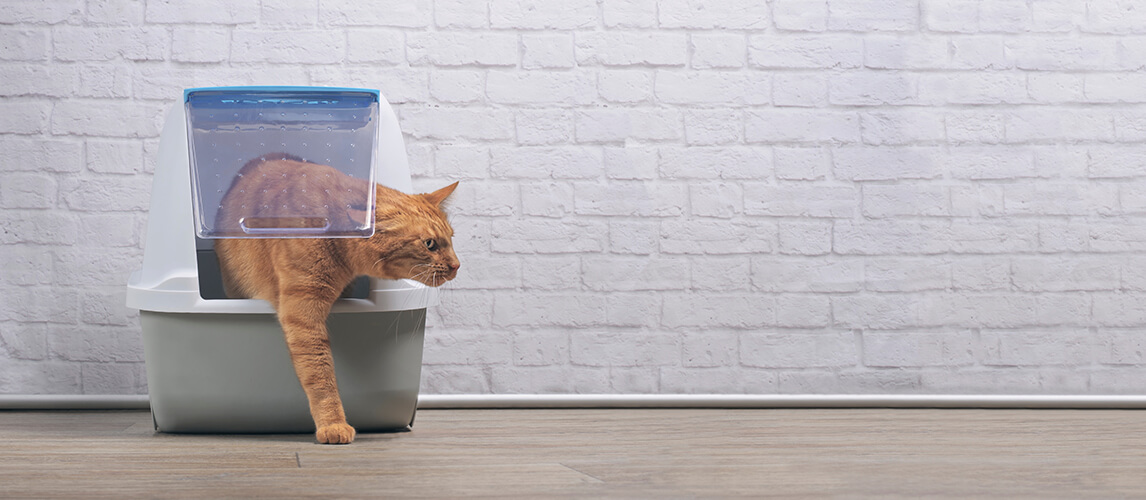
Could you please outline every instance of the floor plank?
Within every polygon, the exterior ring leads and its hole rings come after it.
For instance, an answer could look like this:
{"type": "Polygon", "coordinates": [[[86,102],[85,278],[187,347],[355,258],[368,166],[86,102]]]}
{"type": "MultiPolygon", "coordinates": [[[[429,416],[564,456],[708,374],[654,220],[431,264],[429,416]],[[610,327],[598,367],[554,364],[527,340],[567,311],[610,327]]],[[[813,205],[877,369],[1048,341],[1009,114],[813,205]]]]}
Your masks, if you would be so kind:
{"type": "Polygon", "coordinates": [[[321,446],[309,435],[178,435],[153,433],[147,412],[48,412],[0,411],[0,497],[56,497],[121,498],[125,496],[192,498],[261,496],[370,498],[385,497],[731,497],[735,496],[824,497],[979,497],[1096,498],[1146,495],[1146,413],[1139,411],[1057,410],[620,410],[421,410],[413,432],[363,435],[350,446],[321,446]]]}

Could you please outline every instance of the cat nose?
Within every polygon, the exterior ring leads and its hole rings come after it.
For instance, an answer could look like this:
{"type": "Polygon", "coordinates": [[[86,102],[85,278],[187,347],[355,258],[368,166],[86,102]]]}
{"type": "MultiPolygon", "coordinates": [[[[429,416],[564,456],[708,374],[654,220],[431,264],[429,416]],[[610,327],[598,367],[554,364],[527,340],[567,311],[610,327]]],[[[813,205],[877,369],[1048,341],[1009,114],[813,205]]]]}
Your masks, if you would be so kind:
{"type": "Polygon", "coordinates": [[[450,263],[452,264],[448,264],[449,269],[452,271],[457,271],[460,267],[460,263],[450,263]]]}

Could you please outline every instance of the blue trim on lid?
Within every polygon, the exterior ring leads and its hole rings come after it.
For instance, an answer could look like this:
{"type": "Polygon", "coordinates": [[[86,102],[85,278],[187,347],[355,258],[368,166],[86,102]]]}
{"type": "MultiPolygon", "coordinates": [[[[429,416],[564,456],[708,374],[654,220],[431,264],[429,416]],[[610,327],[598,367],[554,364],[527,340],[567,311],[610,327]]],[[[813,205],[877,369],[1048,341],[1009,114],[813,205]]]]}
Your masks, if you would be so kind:
{"type": "Polygon", "coordinates": [[[382,99],[380,91],[376,89],[333,87],[301,86],[229,86],[227,87],[206,87],[185,89],[184,92],[183,102],[187,102],[191,93],[200,92],[265,92],[267,93],[282,92],[321,93],[326,92],[356,92],[373,94],[380,103],[382,99]]]}

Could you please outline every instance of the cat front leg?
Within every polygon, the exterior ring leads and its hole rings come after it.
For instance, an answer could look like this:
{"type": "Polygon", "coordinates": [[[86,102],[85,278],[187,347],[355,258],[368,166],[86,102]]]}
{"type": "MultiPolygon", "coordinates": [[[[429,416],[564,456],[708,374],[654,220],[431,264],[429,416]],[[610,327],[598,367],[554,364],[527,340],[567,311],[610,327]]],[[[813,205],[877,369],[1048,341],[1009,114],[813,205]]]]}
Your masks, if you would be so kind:
{"type": "Polygon", "coordinates": [[[313,292],[308,294],[291,293],[292,289],[288,286],[280,296],[279,305],[279,319],[297,376],[307,396],[312,417],[316,427],[316,438],[320,444],[347,444],[353,441],[356,433],[353,427],[347,424],[336,381],[333,361],[325,322],[334,298],[327,300],[313,297],[313,292]]]}

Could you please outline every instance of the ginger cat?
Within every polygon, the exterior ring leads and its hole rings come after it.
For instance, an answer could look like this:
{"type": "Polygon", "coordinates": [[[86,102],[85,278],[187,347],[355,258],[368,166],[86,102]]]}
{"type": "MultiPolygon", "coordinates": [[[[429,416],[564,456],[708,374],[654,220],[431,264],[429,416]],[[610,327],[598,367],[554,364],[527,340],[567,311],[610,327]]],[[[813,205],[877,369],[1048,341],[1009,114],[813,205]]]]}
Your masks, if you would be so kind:
{"type": "MultiPolygon", "coordinates": [[[[429,194],[410,195],[376,185],[375,234],[370,238],[219,239],[215,245],[228,296],[234,298],[257,298],[269,301],[277,312],[298,378],[307,396],[319,443],[344,444],[354,441],[355,429],[347,424],[337,385],[325,322],[334,302],[355,277],[363,275],[386,279],[413,279],[430,286],[439,286],[455,277],[460,265],[452,246],[453,230],[439,205],[457,187],[456,183],[429,194]]],[[[330,208],[326,217],[348,217],[360,223],[366,215],[359,206],[348,208],[338,194],[348,192],[362,200],[368,182],[342,174],[332,167],[306,162],[290,155],[278,154],[254,159],[242,168],[223,200],[217,224],[225,230],[226,220],[237,221],[248,205],[271,204],[277,192],[311,192],[305,203],[320,203],[330,208]]]]}

